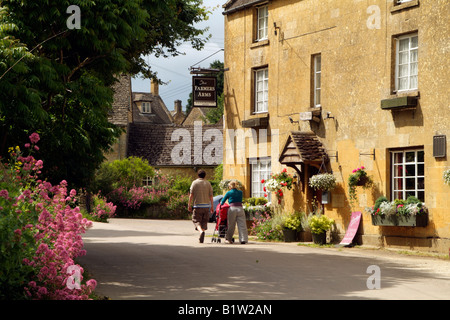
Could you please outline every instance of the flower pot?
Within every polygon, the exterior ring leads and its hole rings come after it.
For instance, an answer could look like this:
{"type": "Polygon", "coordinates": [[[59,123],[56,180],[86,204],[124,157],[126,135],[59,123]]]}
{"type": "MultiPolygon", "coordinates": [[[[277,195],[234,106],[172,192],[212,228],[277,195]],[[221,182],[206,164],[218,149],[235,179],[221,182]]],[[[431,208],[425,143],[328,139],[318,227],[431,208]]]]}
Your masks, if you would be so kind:
{"type": "Polygon", "coordinates": [[[326,232],[324,232],[319,234],[313,233],[312,234],[313,243],[323,245],[321,244],[326,244],[326,232]]]}
{"type": "Polygon", "coordinates": [[[297,237],[298,241],[303,242],[311,242],[312,240],[312,233],[309,231],[300,231],[299,233],[298,231],[297,237]]]}
{"type": "Polygon", "coordinates": [[[283,229],[284,241],[287,242],[295,242],[297,238],[297,232],[296,230],[288,229],[283,229]]]}

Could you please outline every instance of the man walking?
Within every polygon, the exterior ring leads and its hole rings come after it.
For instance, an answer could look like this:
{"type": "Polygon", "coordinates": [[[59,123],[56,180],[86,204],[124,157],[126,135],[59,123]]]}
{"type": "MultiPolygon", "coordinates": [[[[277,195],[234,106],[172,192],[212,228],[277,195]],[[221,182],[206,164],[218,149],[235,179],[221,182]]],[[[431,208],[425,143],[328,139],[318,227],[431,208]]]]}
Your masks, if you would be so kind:
{"type": "Polygon", "coordinates": [[[196,230],[200,232],[200,237],[199,239],[200,243],[204,243],[205,230],[207,230],[207,224],[209,220],[209,213],[214,211],[213,204],[213,191],[210,182],[205,179],[206,173],[204,170],[198,170],[198,179],[194,180],[191,185],[190,190],[190,194],[189,198],[188,207],[189,212],[192,212],[192,220],[195,226],[196,230]]]}

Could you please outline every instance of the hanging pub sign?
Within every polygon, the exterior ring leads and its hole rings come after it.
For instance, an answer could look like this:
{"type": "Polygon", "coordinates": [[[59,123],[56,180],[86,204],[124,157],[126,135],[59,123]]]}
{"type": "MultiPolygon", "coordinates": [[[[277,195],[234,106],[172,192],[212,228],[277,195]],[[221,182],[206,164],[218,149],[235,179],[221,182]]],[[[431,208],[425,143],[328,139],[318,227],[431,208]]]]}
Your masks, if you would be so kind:
{"type": "Polygon", "coordinates": [[[216,81],[218,80],[214,77],[193,76],[193,107],[217,107],[216,81]]]}

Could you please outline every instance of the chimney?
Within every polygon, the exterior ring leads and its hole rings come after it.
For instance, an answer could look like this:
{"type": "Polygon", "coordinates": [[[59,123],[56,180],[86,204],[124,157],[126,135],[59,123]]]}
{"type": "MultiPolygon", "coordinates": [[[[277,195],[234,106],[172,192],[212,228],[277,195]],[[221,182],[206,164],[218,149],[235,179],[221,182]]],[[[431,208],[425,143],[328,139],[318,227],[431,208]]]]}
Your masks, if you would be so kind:
{"type": "Polygon", "coordinates": [[[181,100],[175,100],[175,110],[176,114],[180,114],[182,113],[182,109],[181,100]]]}
{"type": "Polygon", "coordinates": [[[156,96],[159,95],[159,85],[157,81],[157,80],[152,79],[151,82],[151,93],[156,96]]]}

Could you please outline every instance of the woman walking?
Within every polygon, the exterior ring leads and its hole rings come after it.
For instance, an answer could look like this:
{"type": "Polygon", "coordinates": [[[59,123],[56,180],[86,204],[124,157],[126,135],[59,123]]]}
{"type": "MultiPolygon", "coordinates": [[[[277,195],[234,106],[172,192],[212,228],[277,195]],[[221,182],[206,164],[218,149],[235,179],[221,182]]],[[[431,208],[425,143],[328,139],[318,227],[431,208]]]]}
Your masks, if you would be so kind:
{"type": "Polygon", "coordinates": [[[231,181],[228,186],[229,190],[224,196],[221,201],[222,206],[227,200],[230,206],[227,217],[228,223],[228,228],[226,236],[226,243],[232,243],[235,229],[237,222],[239,235],[239,240],[242,245],[248,242],[248,235],[246,223],[245,213],[243,209],[242,203],[242,199],[243,195],[242,191],[237,189],[235,181],[231,181]]]}

